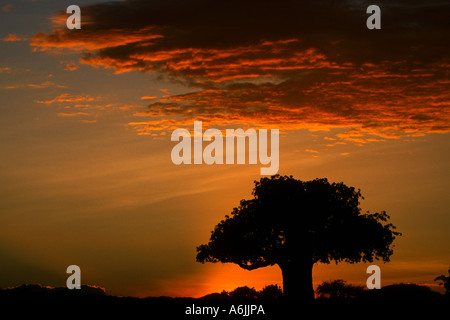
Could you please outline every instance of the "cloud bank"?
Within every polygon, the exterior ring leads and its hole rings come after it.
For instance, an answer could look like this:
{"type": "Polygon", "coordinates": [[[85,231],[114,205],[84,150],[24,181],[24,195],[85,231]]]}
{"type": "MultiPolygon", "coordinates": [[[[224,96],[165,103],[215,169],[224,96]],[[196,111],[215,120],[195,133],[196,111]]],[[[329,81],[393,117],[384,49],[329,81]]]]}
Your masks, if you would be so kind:
{"type": "Polygon", "coordinates": [[[327,130],[333,128],[347,128],[348,132],[337,138],[364,142],[373,139],[385,139],[436,132],[449,132],[450,80],[450,45],[447,38],[450,33],[450,4],[446,1],[378,1],[382,14],[382,30],[367,30],[366,25],[366,9],[371,3],[364,1],[328,1],[222,0],[216,1],[196,0],[187,2],[179,0],[157,1],[130,0],[82,7],[83,25],[79,33],[65,28],[66,12],[61,12],[52,17],[55,28],[51,34],[37,33],[30,42],[36,51],[60,51],[81,52],[81,63],[113,69],[118,73],[136,70],[157,73],[193,88],[191,92],[179,95],[167,95],[150,103],[142,121],[130,123],[141,134],[161,133],[191,123],[194,118],[215,125],[230,124],[291,129],[327,130]]]}

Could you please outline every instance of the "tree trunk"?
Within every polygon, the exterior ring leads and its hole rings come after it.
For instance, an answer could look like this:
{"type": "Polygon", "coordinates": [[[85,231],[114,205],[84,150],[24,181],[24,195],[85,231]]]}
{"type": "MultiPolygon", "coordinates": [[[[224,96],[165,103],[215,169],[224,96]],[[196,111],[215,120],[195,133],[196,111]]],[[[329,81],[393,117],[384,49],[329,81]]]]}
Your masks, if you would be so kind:
{"type": "Polygon", "coordinates": [[[312,281],[312,273],[313,263],[309,261],[308,262],[300,261],[286,261],[288,262],[279,263],[282,272],[283,282],[283,292],[286,299],[291,300],[298,300],[306,302],[314,300],[314,293],[312,281]]]}

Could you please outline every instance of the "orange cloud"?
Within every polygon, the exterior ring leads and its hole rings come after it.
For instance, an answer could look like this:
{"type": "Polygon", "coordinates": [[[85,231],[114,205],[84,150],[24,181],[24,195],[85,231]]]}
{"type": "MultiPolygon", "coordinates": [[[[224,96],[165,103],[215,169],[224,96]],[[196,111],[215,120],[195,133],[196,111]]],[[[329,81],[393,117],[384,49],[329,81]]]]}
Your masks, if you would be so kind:
{"type": "Polygon", "coordinates": [[[2,87],[1,89],[5,89],[6,90],[10,89],[29,88],[35,89],[52,88],[65,88],[65,86],[57,84],[51,81],[44,81],[46,82],[38,83],[18,84],[14,85],[10,85],[2,87]]]}
{"type": "Polygon", "coordinates": [[[60,52],[65,50],[70,52],[75,51],[92,50],[96,50],[136,43],[136,42],[153,40],[162,37],[161,35],[151,33],[151,28],[144,28],[140,30],[128,30],[128,32],[118,29],[111,29],[103,34],[95,30],[91,30],[88,28],[83,29],[83,33],[73,33],[65,27],[67,16],[63,17],[64,25],[63,29],[56,29],[53,34],[47,35],[41,32],[40,32],[31,38],[31,45],[35,47],[36,51],[46,51],[51,50],[60,52]]]}
{"type": "Polygon", "coordinates": [[[8,42],[12,42],[23,41],[28,40],[27,38],[23,38],[18,36],[15,34],[10,34],[6,37],[1,39],[3,41],[8,42]]]}
{"type": "Polygon", "coordinates": [[[96,123],[99,121],[97,120],[92,120],[82,119],[81,122],[84,123],[91,124],[96,123]]]}
{"type": "Polygon", "coordinates": [[[377,33],[373,32],[368,36],[364,24],[356,29],[361,19],[347,3],[334,4],[332,10],[322,3],[289,2],[281,4],[273,0],[261,1],[256,8],[252,1],[243,1],[237,9],[234,3],[219,0],[212,4],[203,0],[195,0],[189,3],[177,2],[177,8],[169,13],[161,3],[138,0],[129,0],[118,3],[101,4],[83,7],[84,29],[78,34],[65,29],[65,14],[59,13],[52,18],[56,29],[50,34],[37,33],[30,42],[36,51],[55,51],[68,50],[82,53],[81,62],[96,67],[100,66],[112,69],[118,73],[136,70],[166,74],[168,78],[192,87],[192,92],[179,95],[166,95],[150,104],[147,109],[148,120],[129,123],[141,134],[161,134],[195,119],[218,125],[223,124],[260,127],[278,127],[283,130],[306,129],[313,131],[344,127],[348,130],[332,139],[360,144],[434,132],[450,132],[450,76],[449,45],[445,36],[450,30],[443,8],[424,4],[430,15],[420,14],[424,7],[404,6],[397,0],[384,4],[386,14],[396,16],[389,28],[377,33]]]}
{"type": "Polygon", "coordinates": [[[369,90],[353,90],[360,85],[359,73],[348,75],[340,73],[335,80],[330,78],[324,83],[311,79],[305,84],[294,81],[284,82],[277,84],[233,84],[220,89],[206,89],[192,93],[165,97],[149,105],[147,113],[149,117],[169,117],[173,119],[201,119],[205,121],[221,123],[225,121],[245,125],[251,123],[255,126],[276,126],[285,130],[305,128],[312,130],[325,130],[329,128],[344,128],[353,127],[353,130],[339,134],[337,138],[359,144],[367,142],[381,141],[385,139],[397,139],[404,135],[419,134],[438,130],[442,132],[450,130],[449,124],[450,116],[449,107],[450,95],[448,90],[437,82],[428,88],[421,91],[420,96],[409,93],[409,88],[405,88],[401,82],[383,80],[371,82],[375,91],[382,86],[387,86],[391,89],[383,94],[374,94],[369,90]],[[431,101],[441,101],[438,105],[429,103],[431,101]],[[347,81],[342,81],[343,76],[347,81]]]}
{"type": "Polygon", "coordinates": [[[78,69],[78,65],[74,62],[70,61],[69,62],[65,62],[64,65],[64,70],[69,71],[74,71],[78,69]]]}
{"type": "Polygon", "coordinates": [[[11,11],[14,6],[13,4],[7,4],[2,7],[2,11],[6,13],[11,12],[11,11]]]}
{"type": "Polygon", "coordinates": [[[63,112],[56,114],[61,117],[74,117],[78,116],[82,115],[80,116],[85,116],[90,115],[89,113],[81,112],[72,112],[74,113],[66,112],[63,112]]]}
{"type": "Polygon", "coordinates": [[[72,95],[67,93],[63,93],[55,97],[54,99],[41,101],[36,101],[37,103],[48,104],[58,103],[67,102],[75,102],[90,101],[94,101],[99,99],[101,98],[95,98],[89,95],[72,95]]]}

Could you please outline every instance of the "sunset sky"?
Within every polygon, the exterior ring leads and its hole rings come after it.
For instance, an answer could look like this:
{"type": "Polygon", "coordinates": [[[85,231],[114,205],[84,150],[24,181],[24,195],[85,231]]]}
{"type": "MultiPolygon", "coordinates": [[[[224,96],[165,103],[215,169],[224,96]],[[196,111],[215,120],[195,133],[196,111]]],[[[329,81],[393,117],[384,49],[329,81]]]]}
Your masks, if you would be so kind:
{"type": "MultiPolygon", "coordinates": [[[[171,132],[179,127],[192,131],[194,119],[203,121],[203,128],[280,129],[280,173],[304,180],[324,177],[362,189],[362,211],[386,211],[403,236],[395,241],[394,255],[389,263],[376,262],[381,268],[382,285],[404,282],[430,285],[439,290],[433,278],[448,271],[450,264],[450,1],[357,1],[193,0],[111,1],[1,0],[0,5],[0,180],[0,288],[32,283],[53,286],[65,286],[67,265],[80,265],[82,283],[105,287],[108,294],[138,296],[162,295],[195,297],[247,285],[258,290],[269,284],[282,284],[281,272],[276,266],[248,272],[230,264],[202,264],[195,262],[196,246],[207,242],[215,225],[243,199],[250,199],[254,180],[260,180],[260,165],[174,165],[171,160],[171,132]],[[373,3],[381,7],[381,30],[366,29],[366,8],[373,3]],[[73,3],[81,7],[81,30],[68,30],[66,8],[73,3]]],[[[313,277],[315,287],[323,281],[342,279],[355,284],[365,284],[367,264],[335,264],[314,266],[313,277]]]]}

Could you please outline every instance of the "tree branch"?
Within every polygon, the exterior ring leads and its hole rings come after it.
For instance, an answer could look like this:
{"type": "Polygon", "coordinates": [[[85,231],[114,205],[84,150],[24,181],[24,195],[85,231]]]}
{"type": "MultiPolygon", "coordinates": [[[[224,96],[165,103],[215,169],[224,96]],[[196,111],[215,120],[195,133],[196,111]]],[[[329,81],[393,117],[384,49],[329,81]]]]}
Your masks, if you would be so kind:
{"type": "Polygon", "coordinates": [[[253,270],[258,268],[265,267],[270,265],[272,264],[266,261],[262,261],[260,262],[254,263],[249,265],[244,263],[238,263],[238,265],[242,268],[246,270],[253,270]]]}

